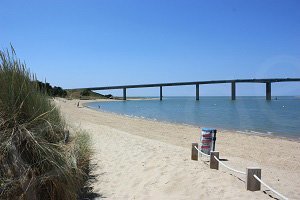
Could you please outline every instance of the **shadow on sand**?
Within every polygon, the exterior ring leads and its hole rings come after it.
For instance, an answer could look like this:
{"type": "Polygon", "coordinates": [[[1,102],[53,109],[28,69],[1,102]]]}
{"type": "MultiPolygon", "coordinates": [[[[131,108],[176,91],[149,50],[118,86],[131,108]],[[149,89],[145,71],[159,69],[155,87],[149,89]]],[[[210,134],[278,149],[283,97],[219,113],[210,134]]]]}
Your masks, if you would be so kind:
{"type": "Polygon", "coordinates": [[[81,190],[78,196],[78,200],[87,200],[102,199],[107,198],[102,194],[96,193],[93,191],[93,187],[90,186],[91,184],[97,180],[97,175],[95,175],[91,174],[92,170],[93,169],[97,166],[94,164],[95,165],[90,165],[89,169],[87,171],[88,176],[86,181],[85,182],[87,183],[81,190]]]}

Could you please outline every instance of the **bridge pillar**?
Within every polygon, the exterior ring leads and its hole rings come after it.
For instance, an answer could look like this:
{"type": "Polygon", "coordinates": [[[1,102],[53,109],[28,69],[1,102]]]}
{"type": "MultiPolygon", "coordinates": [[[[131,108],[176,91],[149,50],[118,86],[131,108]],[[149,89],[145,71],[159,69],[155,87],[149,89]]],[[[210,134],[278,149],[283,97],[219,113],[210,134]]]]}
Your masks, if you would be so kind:
{"type": "Polygon", "coordinates": [[[236,100],[236,83],[237,82],[233,81],[231,83],[231,98],[232,100],[236,100]]]}
{"type": "Polygon", "coordinates": [[[266,100],[271,100],[271,82],[266,82],[266,100]]]}
{"type": "Polygon", "coordinates": [[[162,86],[160,86],[160,101],[162,101],[163,94],[162,90],[162,86]]]}
{"type": "Polygon", "coordinates": [[[199,84],[196,84],[196,99],[198,102],[199,98],[199,84]]]}
{"type": "Polygon", "coordinates": [[[123,88],[123,100],[126,100],[126,88],[123,88]]]}

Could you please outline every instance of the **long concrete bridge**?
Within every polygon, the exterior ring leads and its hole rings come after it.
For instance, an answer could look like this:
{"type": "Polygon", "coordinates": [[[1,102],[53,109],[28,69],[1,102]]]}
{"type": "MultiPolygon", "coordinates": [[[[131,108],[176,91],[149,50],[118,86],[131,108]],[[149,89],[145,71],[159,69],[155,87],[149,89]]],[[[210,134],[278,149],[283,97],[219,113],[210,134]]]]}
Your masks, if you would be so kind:
{"type": "Polygon", "coordinates": [[[231,99],[234,100],[236,99],[236,84],[239,83],[261,83],[265,84],[266,90],[266,100],[271,100],[271,85],[272,83],[283,82],[300,82],[300,78],[272,78],[268,79],[246,79],[224,80],[202,81],[189,82],[185,82],[163,83],[150,84],[132,85],[112,86],[100,87],[78,88],[77,89],[99,90],[103,90],[122,89],[123,91],[123,100],[126,100],[126,90],[130,88],[140,88],[159,87],[160,89],[160,100],[162,100],[163,96],[163,87],[172,86],[180,86],[195,85],[196,100],[199,100],[199,86],[201,85],[212,84],[222,84],[227,83],[231,84],[231,99]]]}

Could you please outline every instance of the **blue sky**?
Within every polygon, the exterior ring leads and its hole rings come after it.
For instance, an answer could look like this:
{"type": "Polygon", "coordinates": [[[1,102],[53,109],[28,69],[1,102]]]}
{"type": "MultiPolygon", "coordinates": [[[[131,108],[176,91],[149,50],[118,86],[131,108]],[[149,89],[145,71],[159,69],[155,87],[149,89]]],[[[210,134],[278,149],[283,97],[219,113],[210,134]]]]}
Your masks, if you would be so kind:
{"type": "MultiPolygon", "coordinates": [[[[165,0],[113,0],[31,1],[1,0],[0,25],[0,48],[6,48],[12,43],[21,59],[26,61],[28,67],[43,81],[47,77],[47,82],[67,88],[166,82],[195,81],[222,79],[300,77],[300,0],[261,0],[237,1],[165,0]]],[[[300,83],[281,83],[272,85],[272,95],[300,95],[300,83]]],[[[260,84],[237,84],[237,95],[264,95],[265,87],[260,84]]],[[[230,95],[230,85],[206,85],[200,88],[201,95],[230,95]]],[[[194,95],[195,87],[169,87],[164,89],[164,95],[194,95]]],[[[127,91],[128,95],[159,95],[159,88],[150,89],[132,89],[127,91]]],[[[121,94],[121,91],[108,91],[105,93],[121,94]]]]}

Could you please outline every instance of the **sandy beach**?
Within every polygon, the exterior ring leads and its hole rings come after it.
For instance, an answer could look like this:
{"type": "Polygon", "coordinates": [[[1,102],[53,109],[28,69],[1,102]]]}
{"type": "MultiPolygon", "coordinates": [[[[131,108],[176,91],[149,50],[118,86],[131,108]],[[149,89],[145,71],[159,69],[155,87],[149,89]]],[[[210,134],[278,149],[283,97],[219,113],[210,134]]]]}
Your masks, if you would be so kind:
{"type": "MultiPolygon", "coordinates": [[[[221,166],[219,170],[209,169],[207,158],[202,158],[198,161],[191,161],[191,143],[199,141],[201,127],[168,123],[135,118],[104,112],[100,112],[81,106],[77,107],[78,100],[69,100],[55,99],[56,104],[61,110],[71,130],[80,128],[87,131],[91,135],[94,154],[92,160],[93,169],[92,173],[97,178],[91,184],[95,192],[108,199],[270,199],[279,197],[263,186],[261,191],[254,192],[246,191],[245,186],[245,176],[229,171],[221,166]]],[[[300,199],[300,142],[284,139],[242,134],[231,131],[218,130],[216,150],[220,152],[220,158],[227,159],[226,164],[241,171],[245,171],[247,167],[260,167],[262,171],[262,180],[278,191],[291,199],[300,199]]],[[[89,101],[79,101],[83,103],[89,101]]]]}

